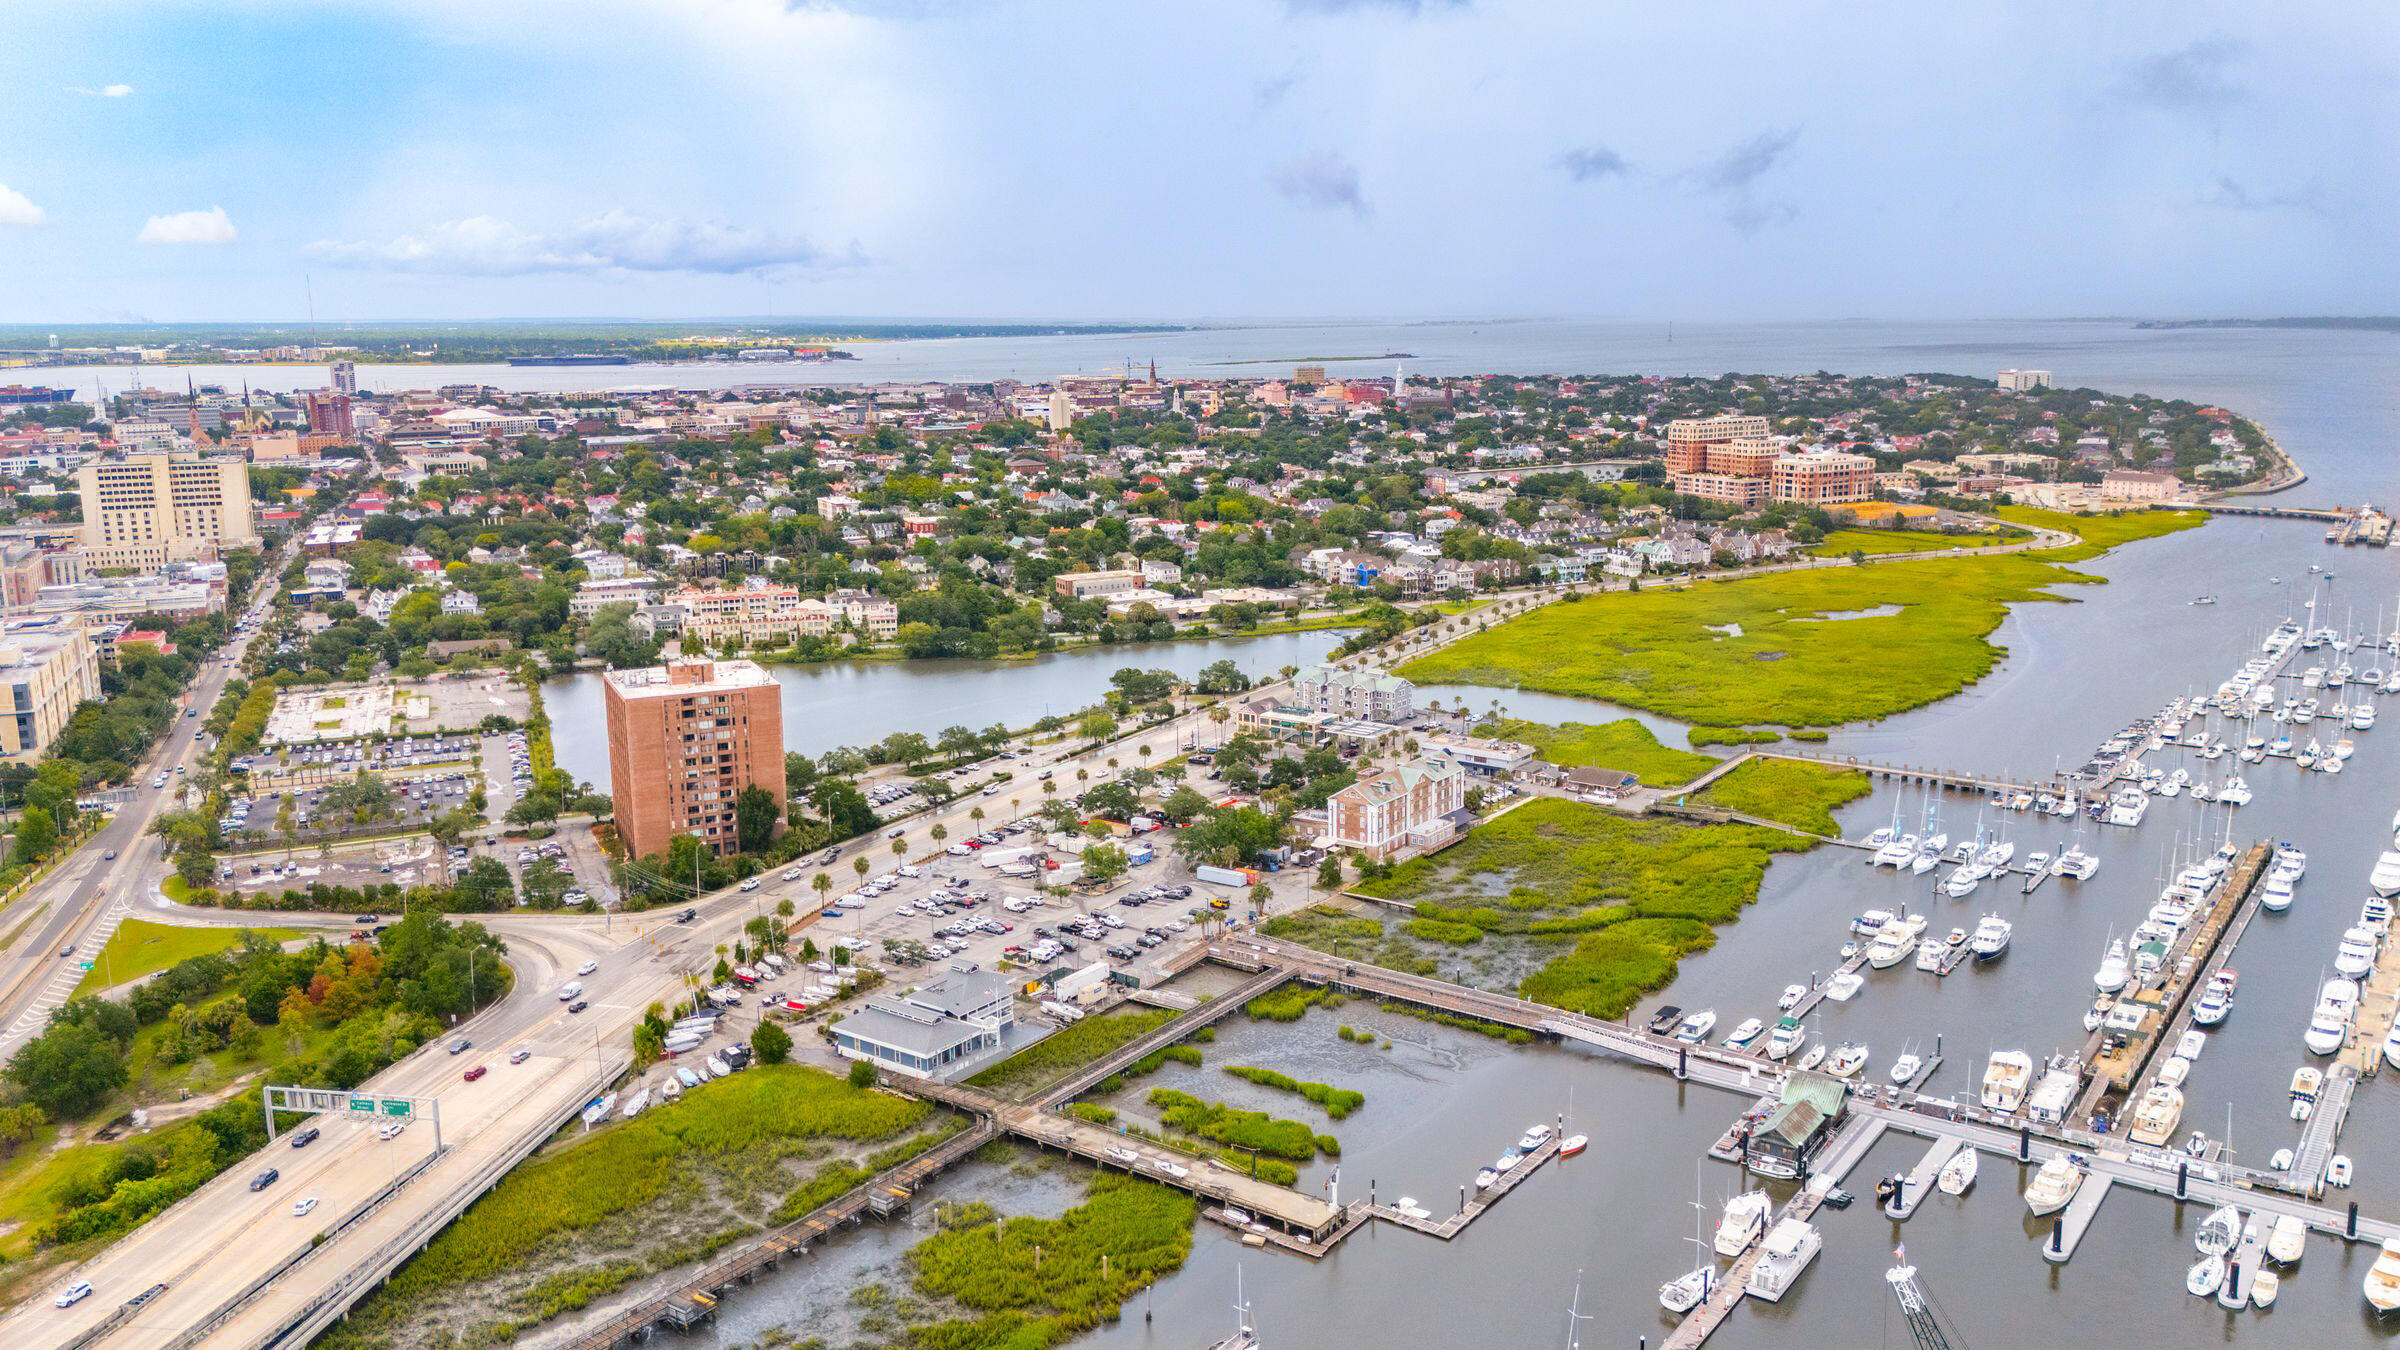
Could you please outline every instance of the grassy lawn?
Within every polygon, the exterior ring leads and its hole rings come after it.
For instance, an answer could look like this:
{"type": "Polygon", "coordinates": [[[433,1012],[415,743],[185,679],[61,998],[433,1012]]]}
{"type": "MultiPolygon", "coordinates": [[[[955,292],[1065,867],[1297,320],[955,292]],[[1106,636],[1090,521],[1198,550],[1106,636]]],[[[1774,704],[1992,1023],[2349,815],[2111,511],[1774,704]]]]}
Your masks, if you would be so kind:
{"type": "Polygon", "coordinates": [[[2043,552],[2040,556],[2067,563],[2096,557],[2122,545],[2199,526],[2208,520],[2206,513],[2194,511],[2131,511],[2090,515],[2066,513],[2013,505],[2000,507],[1993,513],[2010,523],[2038,529],[2054,529],[2082,536],[2082,545],[2043,552]]]}
{"type": "Polygon", "coordinates": [[[1626,718],[1602,724],[1563,723],[1556,726],[1513,719],[1501,720],[1491,734],[1532,746],[1545,761],[1565,767],[1601,767],[1633,773],[1643,782],[1654,786],[1672,785],[1690,781],[1718,763],[1710,756],[1664,747],[1647,727],[1636,719],[1626,718]]]}
{"type": "MultiPolygon", "coordinates": [[[[228,950],[240,944],[242,929],[170,925],[133,919],[123,922],[74,991],[76,995],[157,972],[195,956],[228,950]]],[[[307,929],[264,928],[255,930],[279,943],[309,936],[307,929]]]]}
{"type": "Polygon", "coordinates": [[[1698,803],[1716,805],[1750,816],[1778,821],[1819,835],[1836,836],[1840,830],[1830,810],[1872,790],[1865,773],[1785,760],[1762,759],[1751,761],[1732,771],[1694,799],[1698,803]]]}
{"type": "Polygon", "coordinates": [[[1832,531],[1819,545],[1807,550],[1814,557],[1844,557],[1856,552],[1873,555],[1942,550],[1954,548],[1980,548],[2008,542],[1998,533],[1949,534],[1927,531],[1872,529],[1861,528],[1832,531]]]}
{"type": "MultiPolygon", "coordinates": [[[[1601,1017],[1617,1017],[1645,993],[1672,980],[1680,955],[1713,944],[1713,925],[1732,921],[1755,899],[1772,856],[1814,846],[1783,831],[1753,826],[1692,826],[1654,818],[1627,818],[1588,804],[1543,798],[1478,827],[1465,841],[1439,855],[1405,863],[1384,880],[1361,883],[1360,892],[1413,902],[1418,913],[1400,929],[1417,940],[1469,950],[1493,942],[1525,942],[1542,963],[1519,980],[1517,992],[1525,997],[1601,1017]]],[[[1365,936],[1346,929],[1369,921],[1317,916],[1304,925],[1261,930],[1307,943],[1317,929],[1363,947],[1365,936]]]]}
{"type": "Polygon", "coordinates": [[[1168,1009],[1122,1008],[1103,1015],[1089,1016],[967,1079],[969,1084],[1016,1098],[1028,1095],[1168,1022],[1176,1015],[1168,1009]]]}

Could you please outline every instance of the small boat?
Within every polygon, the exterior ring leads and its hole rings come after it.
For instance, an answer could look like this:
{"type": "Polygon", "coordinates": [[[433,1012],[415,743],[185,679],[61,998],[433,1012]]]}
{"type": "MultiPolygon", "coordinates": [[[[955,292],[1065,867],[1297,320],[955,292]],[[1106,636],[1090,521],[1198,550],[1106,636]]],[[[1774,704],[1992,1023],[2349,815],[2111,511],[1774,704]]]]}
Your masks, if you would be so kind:
{"type": "Polygon", "coordinates": [[[1904,1086],[1914,1079],[1922,1067],[1922,1060],[1920,1056],[1905,1051],[1894,1062],[1889,1072],[1890,1081],[1895,1084],[1904,1086]]]}
{"type": "Polygon", "coordinates": [[[2184,1099],[2180,1089],[2162,1082],[2149,1088],[2131,1114],[2130,1138],[2135,1142],[2155,1147],[2164,1145],[2170,1141],[2183,1113],[2184,1099]]]}
{"type": "Polygon", "coordinates": [[[2334,1154],[2327,1165],[2325,1181],[2328,1185],[2337,1188],[2346,1188],[2351,1185],[2353,1177],[2352,1161],[2347,1154],[2334,1154]]]}
{"type": "Polygon", "coordinates": [[[2174,1053],[2178,1057],[2195,1061],[2202,1054],[2207,1039],[2205,1033],[2195,1030],[2187,1030],[2178,1039],[2174,1053]]]}
{"type": "Polygon", "coordinates": [[[1858,993],[1864,984],[1864,977],[1854,970],[1845,970],[1834,975],[1828,982],[1825,989],[1825,997],[1837,1002],[1847,1002],[1858,993]]]}
{"type": "Polygon", "coordinates": [[[2307,1120],[2320,1096],[2323,1079],[2322,1072],[2312,1067],[2303,1067],[2296,1071],[2290,1083],[2291,1117],[2296,1120],[2307,1120]]]}
{"type": "Polygon", "coordinates": [[[1719,1256],[1738,1257],[1765,1233],[1773,1207],[1772,1200],[1764,1190],[1738,1194],[1726,1203],[1713,1245],[1719,1256]]]}
{"type": "Polygon", "coordinates": [[[2021,1103],[2032,1072],[2033,1064],[2029,1054],[2023,1051],[1999,1051],[1990,1056],[1980,1090],[1980,1102],[1985,1109],[2005,1114],[2015,1111],[2021,1103]]]}
{"type": "Polygon", "coordinates": [[[1970,943],[1970,949],[1977,962],[1990,962],[2005,954],[2013,936],[2013,924],[1995,914],[1987,914],[1979,921],[1970,943]]]}
{"type": "Polygon", "coordinates": [[[1396,1212],[1407,1218],[1420,1220],[1430,1218],[1430,1211],[1419,1205],[1413,1197],[1403,1196],[1398,1198],[1394,1208],[1396,1212]]]}
{"type": "Polygon", "coordinates": [[[2268,1256],[2279,1263],[2288,1265],[2298,1262],[2303,1254],[2307,1232],[2305,1223],[2296,1216],[2285,1214],[2276,1218],[2271,1228],[2267,1243],[2268,1256]]]}
{"type": "Polygon", "coordinates": [[[1714,1283],[1715,1269],[1712,1265],[1698,1268],[1661,1286],[1659,1300],[1663,1308],[1672,1313],[1686,1313],[1705,1300],[1714,1283]]]}
{"type": "Polygon", "coordinates": [[[2220,1255],[2230,1250],[2239,1235],[2241,1216],[2237,1206],[2224,1205],[2211,1212],[2195,1232],[2194,1243],[2196,1250],[2203,1255],[2220,1255]]]}
{"type": "Polygon", "coordinates": [[[1716,1023],[1717,1017],[1713,1009],[1706,1009],[1686,1015],[1673,1035],[1676,1040],[1693,1044],[1701,1042],[1716,1023]]]}
{"type": "Polygon", "coordinates": [[[1523,1153],[1512,1148],[1505,1151],[1493,1164],[1492,1170],[1503,1175],[1510,1171],[1523,1160],[1523,1153]]]}
{"type": "Polygon", "coordinates": [[[1562,1140],[1558,1155],[1562,1158],[1577,1156],[1586,1150],[1589,1142],[1588,1136],[1583,1134],[1568,1135],[1562,1140]]]}
{"type": "Polygon", "coordinates": [[[1797,1005],[1808,992],[1808,987],[1800,984],[1793,984],[1785,987],[1778,1001],[1779,1011],[1788,1011],[1797,1005]]]}
{"type": "Polygon", "coordinates": [[[1825,1042],[1818,1042],[1807,1050],[1800,1059],[1796,1067],[1803,1071],[1815,1070],[1824,1062],[1828,1053],[1828,1048],[1825,1042]]]}
{"type": "Polygon", "coordinates": [[[2400,851],[2386,851],[2381,853],[2370,874],[2369,883],[2375,893],[2388,897],[2400,892],[2400,851]]]}
{"type": "Polygon", "coordinates": [[[2209,1297],[2214,1295],[2224,1280],[2226,1262],[2222,1256],[2212,1255],[2203,1258],[2192,1266],[2187,1273],[2186,1282],[2187,1292],[2197,1297],[2209,1297]]]}
{"type": "Polygon", "coordinates": [[[2370,1270],[2364,1278],[2363,1290],[2366,1301],[2379,1315],[2385,1315],[2400,1307],[2400,1238],[2385,1239],[2370,1270]]]}
{"type": "Polygon", "coordinates": [[[2032,1214],[2038,1217],[2048,1216],[2064,1208],[2071,1200],[2084,1179],[2084,1171],[2066,1154],[2056,1154],[2045,1161],[2025,1190],[2024,1197],[2032,1214]]]}
{"type": "Polygon", "coordinates": [[[1516,1147],[1521,1154],[1529,1155],[1535,1152],[1549,1140],[1553,1132],[1552,1127],[1546,1124],[1537,1124],[1522,1135],[1516,1147]]]}
{"type": "Polygon", "coordinates": [[[2400,1020],[2396,1020],[2384,1042],[2382,1052],[2385,1062],[2395,1068],[2400,1070],[2400,1020]]]}
{"type": "Polygon", "coordinates": [[[666,1102],[678,1101],[683,1092],[681,1082],[669,1077],[661,1086],[661,1095],[666,1102]]]}
{"type": "Polygon", "coordinates": [[[1105,1155],[1110,1161],[1129,1168],[1140,1162],[1140,1156],[1135,1150],[1118,1146],[1111,1146],[1105,1150],[1105,1155]]]}
{"type": "Polygon", "coordinates": [[[1858,937],[1870,939],[1892,920],[1894,916],[1887,910],[1871,909],[1855,917],[1850,924],[1850,931],[1858,937]]]}
{"type": "Polygon", "coordinates": [[[649,1089],[645,1087],[637,1091],[634,1095],[623,1102],[620,1113],[621,1118],[630,1120],[641,1113],[649,1104],[651,1094],[649,1089]]]}
{"type": "Polygon", "coordinates": [[[2271,1269],[2259,1269],[2252,1273],[2249,1300],[2251,1305],[2262,1310],[2271,1308],[2276,1300],[2280,1286],[2280,1276],[2271,1269]]]}
{"type": "Polygon", "coordinates": [[[1497,1182],[1500,1174],[1492,1168],[1487,1167],[1479,1170],[1474,1177],[1474,1186],[1477,1191],[1487,1189],[1497,1182]]]}
{"type": "Polygon", "coordinates": [[[1764,1023],[1760,1018],[1753,1017],[1744,1019],[1722,1042],[1725,1046],[1736,1048],[1748,1048],[1764,1031],[1764,1023]]]}
{"type": "Polygon", "coordinates": [[[1225,1205],[1222,1211],[1225,1221],[1238,1228],[1250,1228],[1255,1222],[1254,1218],[1246,1211],[1231,1205],[1225,1205]]]}
{"type": "Polygon", "coordinates": [[[2180,1088],[2188,1077],[2192,1062],[2177,1055],[2169,1058],[2158,1073],[2158,1083],[2169,1087],[2180,1088]]]}
{"type": "Polygon", "coordinates": [[[1857,1077],[1865,1066],[1869,1053],[1868,1047],[1860,1043],[1845,1041],[1831,1054],[1825,1065],[1825,1072],[1833,1076],[1846,1079],[1857,1077]]]}
{"type": "Polygon", "coordinates": [[[2263,885],[2261,896],[2261,905],[2266,911],[2280,913],[2288,910],[2295,896],[2295,889],[2291,881],[2280,874],[2271,875],[2263,885]]]}
{"type": "Polygon", "coordinates": [[[1805,1037],[1805,1029],[1798,1019],[1786,1016],[1779,1019],[1768,1039],[1763,1052],[1769,1059],[1784,1060],[1801,1044],[1805,1037]]]}
{"type": "Polygon", "coordinates": [[[2125,945],[2122,939],[2112,940],[2094,976],[2094,984],[2098,991],[2104,993],[2115,993],[2124,988],[2130,976],[2125,945]]]}
{"type": "Polygon", "coordinates": [[[1962,1195],[1973,1186],[1978,1170],[1978,1150],[1970,1146],[1959,1149],[1943,1166],[1937,1176],[1937,1185],[1942,1193],[1954,1196],[1962,1195]]]}
{"type": "Polygon", "coordinates": [[[1648,1030],[1654,1035],[1669,1035],[1680,1025],[1684,1011],[1677,1005],[1663,1005],[1654,1015],[1649,1024],[1648,1030]]]}
{"type": "Polygon", "coordinates": [[[2271,1157],[2269,1166],[2270,1170],[2288,1172],[2295,1164],[2295,1155],[2293,1149],[2286,1147],[2277,1150],[2271,1157]]]}

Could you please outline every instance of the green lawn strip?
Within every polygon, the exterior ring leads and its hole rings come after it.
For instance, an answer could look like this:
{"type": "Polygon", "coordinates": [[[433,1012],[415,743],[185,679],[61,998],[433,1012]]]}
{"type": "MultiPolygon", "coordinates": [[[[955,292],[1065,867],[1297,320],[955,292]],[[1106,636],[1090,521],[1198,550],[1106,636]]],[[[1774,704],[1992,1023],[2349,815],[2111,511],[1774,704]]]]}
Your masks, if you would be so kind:
{"type": "Polygon", "coordinates": [[[262,928],[254,930],[165,924],[130,918],[121,924],[75,989],[74,995],[130,981],[165,969],[191,957],[225,951],[239,945],[244,931],[255,931],[279,944],[313,935],[307,930],[288,928],[262,928]]]}
{"type": "Polygon", "coordinates": [[[1338,1088],[1319,1082],[1298,1080],[1277,1071],[1260,1066],[1225,1066],[1225,1072],[1255,1084],[1298,1095],[1320,1106],[1331,1120],[1341,1121],[1365,1103],[1365,1095],[1355,1090],[1338,1088]]]}
{"type": "MultiPolygon", "coordinates": [[[[1535,1038],[1530,1030],[1439,1011],[1411,1004],[1387,1002],[1379,1006],[1385,1011],[1519,1045],[1530,1044],[1535,1038]]],[[[1375,1039],[1370,1033],[1358,1033],[1353,1038],[1361,1044],[1375,1039]]]]}
{"type": "Polygon", "coordinates": [[[1600,767],[1633,773],[1643,782],[1655,786],[1684,783],[1710,770],[1717,762],[1713,757],[1664,747],[1646,725],[1631,717],[1600,724],[1564,723],[1555,726],[1506,718],[1490,729],[1488,735],[1532,746],[1546,762],[1565,767],[1600,767]]]}
{"type": "Polygon", "coordinates": [[[1713,925],[1732,921],[1755,899],[1771,857],[1812,847],[1812,842],[1778,829],[1744,825],[1696,826],[1654,817],[1630,818],[1580,802],[1541,798],[1487,823],[1441,854],[1404,863],[1382,880],[1359,883],[1359,892],[1415,903],[1417,921],[1473,928],[1482,940],[1503,937],[1569,947],[1520,983],[1523,997],[1604,1018],[1619,1016],[1644,992],[1671,981],[1680,956],[1713,943],[1713,925]]]}
{"type": "Polygon", "coordinates": [[[2013,603],[2061,600],[2053,587],[2099,580],[2056,564],[2088,553],[2062,551],[1915,560],[1904,565],[1822,568],[1601,595],[1552,604],[1405,664],[1397,673],[1420,683],[1474,683],[1594,698],[1709,726],[1827,726],[1884,717],[1944,699],[1987,674],[2005,653],[1988,640],[2013,603]]]}
{"type": "MultiPolygon", "coordinates": [[[[420,1308],[443,1295],[506,1275],[584,1230],[659,1203],[672,1189],[688,1187],[701,1169],[746,1168],[796,1155],[821,1139],[861,1142],[890,1138],[922,1122],[932,1110],[923,1102],[851,1086],[843,1079],[807,1066],[760,1066],[688,1094],[679,1102],[600,1129],[512,1171],[399,1270],[319,1344],[338,1347],[387,1344],[413,1324],[420,1308]]],[[[589,1277],[580,1282],[541,1281],[531,1302],[521,1296],[509,1303],[509,1311],[538,1321],[615,1286],[589,1277]]],[[[865,1164],[833,1163],[798,1189],[839,1194],[873,1173],[875,1158],[865,1164]]],[[[885,1154],[921,1144],[911,1138],[885,1154]]]]}
{"type": "Polygon", "coordinates": [[[1171,1045],[1146,1055],[1120,1072],[1103,1079],[1091,1089],[1097,1094],[1105,1095],[1121,1088],[1127,1080],[1147,1076],[1171,1061],[1197,1067],[1203,1063],[1203,1052],[1193,1045],[1171,1045]]]}
{"type": "Polygon", "coordinates": [[[1783,759],[1759,758],[1735,768],[1694,798],[1694,802],[1719,806],[1749,816],[1776,821],[1822,836],[1839,836],[1839,827],[1830,810],[1868,793],[1872,786],[1863,772],[1783,759]]]}
{"type": "Polygon", "coordinates": [[[1985,548],[2010,541],[1997,533],[1949,534],[1926,531],[1873,529],[1860,528],[1833,531],[1807,552],[1816,557],[1845,557],[1855,553],[1879,555],[1963,548],[1985,548]]]}
{"type": "Polygon", "coordinates": [[[1190,1253],[1197,1202],[1186,1193],[1144,1180],[1106,1173],[1093,1176],[1084,1202],[1055,1219],[1001,1218],[983,1203],[942,1207],[942,1230],[911,1248],[905,1259],[916,1291],[960,1306],[969,1316],[908,1328],[902,1340],[913,1350],[1044,1350],[1118,1317],[1122,1304],[1137,1291],[1179,1270],[1190,1253]]]}
{"type": "Polygon", "coordinates": [[[1086,1017],[967,1079],[970,1085],[1009,1095],[1024,1096],[1060,1079],[1172,1020],[1176,1014],[1168,1009],[1128,1008],[1086,1017]]]}
{"type": "Polygon", "coordinates": [[[2093,558],[2125,544],[2197,527],[2207,522],[2207,513],[2195,511],[2131,511],[2086,515],[2010,505],[1997,508],[1994,514],[2011,523],[2035,529],[2052,529],[2080,536],[2083,543],[2065,548],[2042,551],[2034,556],[2068,563],[2093,558]]]}

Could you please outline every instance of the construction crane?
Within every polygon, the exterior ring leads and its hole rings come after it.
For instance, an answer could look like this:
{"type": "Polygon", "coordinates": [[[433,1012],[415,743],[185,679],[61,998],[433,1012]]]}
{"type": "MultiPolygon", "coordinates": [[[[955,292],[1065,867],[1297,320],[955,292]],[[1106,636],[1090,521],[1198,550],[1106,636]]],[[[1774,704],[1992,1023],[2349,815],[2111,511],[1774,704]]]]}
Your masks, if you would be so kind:
{"type": "Polygon", "coordinates": [[[1943,1331],[1930,1301],[1917,1281],[1915,1267],[1905,1264],[1904,1248],[1894,1250],[1896,1263],[1887,1273],[1886,1278],[1899,1305],[1917,1350],[1965,1350],[1963,1342],[1955,1341],[1943,1331]]]}

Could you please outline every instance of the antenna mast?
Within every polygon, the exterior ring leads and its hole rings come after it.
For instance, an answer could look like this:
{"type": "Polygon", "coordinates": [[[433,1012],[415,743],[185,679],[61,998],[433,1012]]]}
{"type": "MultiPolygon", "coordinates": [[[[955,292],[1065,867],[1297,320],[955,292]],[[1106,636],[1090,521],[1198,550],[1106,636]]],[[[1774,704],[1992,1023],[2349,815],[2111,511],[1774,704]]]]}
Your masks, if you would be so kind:
{"type": "MultiPolygon", "coordinates": [[[[1916,1350],[1964,1350],[1963,1343],[1955,1343],[1941,1328],[1931,1305],[1916,1277],[1916,1267],[1897,1263],[1886,1276],[1905,1319],[1916,1350]]],[[[1904,1261],[1904,1249],[1895,1250],[1895,1261],[1904,1261]]]]}

